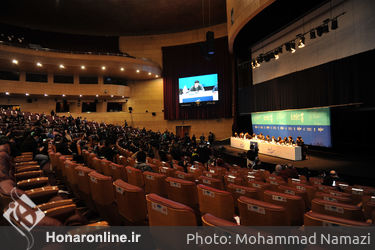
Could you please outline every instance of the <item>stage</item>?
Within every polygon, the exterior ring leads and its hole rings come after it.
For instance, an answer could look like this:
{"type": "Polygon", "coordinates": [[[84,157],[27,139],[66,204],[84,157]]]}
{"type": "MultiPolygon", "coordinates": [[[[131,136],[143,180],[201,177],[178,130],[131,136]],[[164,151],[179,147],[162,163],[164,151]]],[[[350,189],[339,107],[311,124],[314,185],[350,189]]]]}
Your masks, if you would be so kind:
{"type": "MultiPolygon", "coordinates": [[[[374,186],[375,176],[375,155],[358,155],[342,154],[313,150],[309,150],[306,160],[299,161],[295,161],[269,156],[270,155],[259,154],[260,161],[264,164],[265,168],[272,170],[276,164],[285,164],[289,163],[293,164],[296,168],[301,169],[307,167],[315,175],[322,171],[329,171],[333,169],[336,170],[340,177],[348,181],[352,181],[357,184],[370,185],[374,186]]],[[[215,148],[222,151],[223,157],[228,163],[240,165],[242,167],[246,166],[246,150],[234,148],[229,145],[220,145],[215,148]]]]}

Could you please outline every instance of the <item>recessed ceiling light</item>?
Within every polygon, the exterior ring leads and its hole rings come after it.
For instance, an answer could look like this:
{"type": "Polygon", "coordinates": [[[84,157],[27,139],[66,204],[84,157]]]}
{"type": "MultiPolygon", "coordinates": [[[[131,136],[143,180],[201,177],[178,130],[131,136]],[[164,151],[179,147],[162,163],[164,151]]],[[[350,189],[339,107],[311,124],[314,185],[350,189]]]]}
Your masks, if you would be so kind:
{"type": "Polygon", "coordinates": [[[25,93],[26,96],[29,96],[29,93],[25,93]]]}
{"type": "Polygon", "coordinates": [[[122,98],[125,98],[123,95],[122,98]]]}
{"type": "Polygon", "coordinates": [[[97,95],[96,93],[96,97],[99,97],[98,93],[97,95]]]}
{"type": "Polygon", "coordinates": [[[49,95],[45,93],[44,96],[47,97],[49,95]]]}
{"type": "Polygon", "coordinates": [[[12,63],[17,65],[18,64],[18,60],[14,59],[13,58],[12,63]]]}
{"type": "Polygon", "coordinates": [[[82,97],[84,95],[80,94],[79,97],[82,97]]]}
{"type": "Polygon", "coordinates": [[[158,76],[160,75],[155,75],[156,78],[160,77],[158,76]]]}
{"type": "Polygon", "coordinates": [[[5,95],[10,95],[10,93],[9,92],[5,92],[5,95]]]}
{"type": "Polygon", "coordinates": [[[82,70],[85,70],[86,68],[83,64],[81,67],[82,70]]]}
{"type": "Polygon", "coordinates": [[[65,69],[65,66],[62,64],[60,64],[59,67],[61,69],[65,69]]]}
{"type": "Polygon", "coordinates": [[[43,66],[42,63],[38,62],[36,64],[37,67],[42,67],[43,66]]]}
{"type": "Polygon", "coordinates": [[[65,97],[67,95],[63,94],[62,93],[62,97],[65,97]]]}
{"type": "Polygon", "coordinates": [[[126,70],[122,67],[119,69],[122,71],[126,70]]]}
{"type": "Polygon", "coordinates": [[[115,95],[110,95],[111,98],[115,97],[113,96],[115,95]]]}
{"type": "Polygon", "coordinates": [[[140,70],[138,69],[135,71],[138,73],[140,73],[140,70]]]}
{"type": "Polygon", "coordinates": [[[148,75],[151,75],[153,73],[149,72],[148,75]]]}
{"type": "Polygon", "coordinates": [[[106,67],[104,66],[101,67],[102,70],[106,70],[106,67]]]}

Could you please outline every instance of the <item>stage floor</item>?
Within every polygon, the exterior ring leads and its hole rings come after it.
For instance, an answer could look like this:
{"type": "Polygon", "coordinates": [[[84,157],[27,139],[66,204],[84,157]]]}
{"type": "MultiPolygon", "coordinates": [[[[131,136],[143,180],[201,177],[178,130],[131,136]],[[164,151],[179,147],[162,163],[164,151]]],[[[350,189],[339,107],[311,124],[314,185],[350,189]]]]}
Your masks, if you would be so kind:
{"type": "MultiPolygon", "coordinates": [[[[362,156],[348,155],[343,155],[339,154],[315,151],[310,151],[306,160],[298,161],[293,161],[270,156],[269,155],[259,154],[260,161],[264,162],[269,166],[273,166],[277,164],[284,164],[291,163],[297,168],[302,168],[306,167],[310,170],[314,171],[315,173],[319,171],[329,171],[333,169],[345,179],[351,179],[358,184],[371,185],[373,186],[375,182],[375,155],[362,156]]],[[[223,145],[224,153],[226,156],[226,160],[233,164],[237,164],[241,166],[246,166],[246,150],[234,148],[229,145],[223,145]]]]}

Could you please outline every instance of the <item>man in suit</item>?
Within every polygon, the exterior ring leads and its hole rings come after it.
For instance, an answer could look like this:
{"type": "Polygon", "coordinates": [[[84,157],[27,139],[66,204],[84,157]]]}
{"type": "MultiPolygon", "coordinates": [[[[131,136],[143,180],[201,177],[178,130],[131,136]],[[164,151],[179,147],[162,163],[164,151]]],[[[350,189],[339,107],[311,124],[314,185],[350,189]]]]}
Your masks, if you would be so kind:
{"type": "Polygon", "coordinates": [[[204,91],[204,88],[202,84],[200,84],[200,83],[197,79],[194,84],[189,90],[190,92],[195,91],[204,91]]]}

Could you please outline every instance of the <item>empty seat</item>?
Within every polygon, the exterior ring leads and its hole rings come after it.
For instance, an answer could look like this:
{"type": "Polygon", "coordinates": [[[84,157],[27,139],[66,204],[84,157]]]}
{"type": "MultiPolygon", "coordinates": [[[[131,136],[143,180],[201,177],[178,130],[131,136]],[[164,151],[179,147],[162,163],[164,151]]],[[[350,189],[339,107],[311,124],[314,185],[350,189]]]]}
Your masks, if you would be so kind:
{"type": "Polygon", "coordinates": [[[360,207],[353,205],[346,204],[328,201],[316,198],[312,200],[311,208],[313,212],[319,213],[351,220],[363,221],[364,219],[364,215],[360,207]]]}
{"type": "Polygon", "coordinates": [[[164,197],[168,196],[167,195],[165,185],[165,180],[166,176],[162,174],[145,171],[146,172],[143,172],[145,187],[145,192],[146,194],[150,193],[154,193],[164,197]]]}
{"type": "Polygon", "coordinates": [[[165,179],[166,183],[166,187],[167,195],[168,199],[184,204],[192,208],[196,208],[198,203],[197,191],[195,183],[193,182],[180,179],[176,178],[168,177],[165,179]]]}
{"type": "Polygon", "coordinates": [[[126,167],[127,177],[128,183],[142,188],[144,187],[144,180],[143,176],[142,171],[133,167],[129,166],[126,167]]]}
{"type": "Polygon", "coordinates": [[[227,187],[227,191],[229,191],[232,195],[234,199],[234,203],[236,208],[238,205],[238,201],[237,201],[240,196],[243,196],[255,199],[259,198],[258,197],[258,190],[254,188],[250,187],[247,187],[233,184],[229,184],[227,187]]]}
{"type": "Polygon", "coordinates": [[[240,217],[240,224],[246,226],[286,226],[290,225],[287,219],[286,211],[284,207],[280,206],[270,203],[249,198],[241,195],[238,199],[238,205],[240,217]]]}
{"type": "Polygon", "coordinates": [[[305,209],[306,211],[310,209],[311,208],[311,204],[309,201],[308,196],[306,191],[298,189],[294,187],[282,185],[281,185],[279,186],[278,187],[278,192],[279,192],[287,194],[299,196],[304,200],[305,204],[305,209]]]}
{"type": "Polygon", "coordinates": [[[203,171],[203,176],[209,177],[210,178],[214,178],[220,180],[223,178],[223,177],[224,176],[219,173],[215,172],[212,170],[210,171],[203,171]]]}
{"type": "Polygon", "coordinates": [[[234,216],[234,202],[231,193],[221,190],[200,184],[197,187],[199,205],[199,209],[202,214],[209,213],[220,218],[232,221],[234,216]]]}
{"type": "Polygon", "coordinates": [[[190,173],[186,173],[181,171],[176,171],[175,173],[175,177],[181,179],[185,180],[192,181],[194,182],[196,179],[194,175],[195,174],[190,173]]]}
{"type": "Polygon", "coordinates": [[[197,226],[196,217],[194,211],[189,207],[185,205],[162,197],[155,194],[148,194],[146,196],[148,216],[149,218],[149,225],[152,226],[197,226]]]}
{"type": "Polygon", "coordinates": [[[266,180],[266,182],[270,184],[270,190],[277,191],[280,189],[278,187],[281,185],[285,185],[287,184],[282,177],[278,176],[270,175],[266,180]]]}
{"type": "Polygon", "coordinates": [[[159,168],[159,172],[162,174],[166,175],[168,177],[175,177],[175,175],[176,169],[171,168],[163,166],[160,166],[159,168]]]}
{"type": "Polygon", "coordinates": [[[339,196],[327,193],[321,192],[316,192],[315,194],[315,198],[316,198],[328,201],[340,203],[349,204],[353,204],[353,200],[351,198],[344,196],[339,196]]]}
{"type": "Polygon", "coordinates": [[[121,179],[125,181],[127,181],[127,176],[125,166],[119,164],[113,163],[111,163],[109,167],[110,171],[110,176],[111,176],[113,180],[121,179]]]}
{"type": "Polygon", "coordinates": [[[203,225],[206,226],[222,227],[231,226],[238,226],[237,224],[231,221],[225,220],[217,217],[211,214],[207,213],[201,217],[203,225]]]}
{"type": "Polygon", "coordinates": [[[231,184],[239,185],[239,186],[243,185],[243,179],[240,177],[232,174],[228,174],[224,176],[225,187],[226,186],[227,186],[231,184]]]}
{"type": "Polygon", "coordinates": [[[271,184],[258,181],[252,180],[247,182],[247,186],[254,188],[256,188],[258,191],[258,198],[259,200],[263,200],[264,198],[264,191],[270,189],[270,185],[271,184]]]}
{"type": "Polygon", "coordinates": [[[101,165],[102,174],[106,175],[107,176],[111,176],[111,171],[110,167],[109,167],[112,162],[107,160],[108,159],[101,159],[100,163],[101,165]]]}
{"type": "Polygon", "coordinates": [[[189,173],[190,173],[194,174],[195,178],[196,179],[203,174],[203,170],[197,167],[192,166],[187,168],[188,172],[189,173]]]}
{"type": "Polygon", "coordinates": [[[111,225],[118,223],[116,215],[117,215],[117,209],[114,205],[114,190],[112,182],[112,178],[110,176],[106,176],[96,172],[97,171],[93,171],[88,174],[91,193],[91,197],[95,204],[96,208],[99,213],[101,217],[105,218],[111,225]]]}
{"type": "Polygon", "coordinates": [[[200,176],[198,179],[199,184],[201,184],[212,187],[218,189],[223,189],[223,184],[222,180],[208,177],[204,176],[200,176]]]}
{"type": "Polygon", "coordinates": [[[370,223],[362,222],[363,221],[350,220],[338,217],[318,213],[311,211],[304,214],[304,226],[349,226],[356,227],[371,226],[371,224],[370,223]]]}
{"type": "Polygon", "coordinates": [[[303,215],[305,211],[305,203],[303,199],[299,196],[293,195],[277,192],[267,190],[267,191],[264,192],[264,201],[266,202],[273,203],[273,204],[285,207],[286,212],[289,223],[293,226],[299,226],[303,224],[303,215]]]}
{"type": "Polygon", "coordinates": [[[143,223],[146,218],[146,206],[145,195],[143,189],[139,187],[129,184],[118,178],[113,184],[115,188],[115,198],[117,205],[119,214],[127,220],[133,223],[139,223],[137,222],[143,223]]]}

